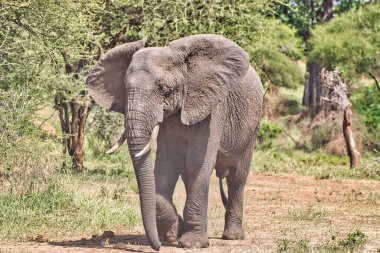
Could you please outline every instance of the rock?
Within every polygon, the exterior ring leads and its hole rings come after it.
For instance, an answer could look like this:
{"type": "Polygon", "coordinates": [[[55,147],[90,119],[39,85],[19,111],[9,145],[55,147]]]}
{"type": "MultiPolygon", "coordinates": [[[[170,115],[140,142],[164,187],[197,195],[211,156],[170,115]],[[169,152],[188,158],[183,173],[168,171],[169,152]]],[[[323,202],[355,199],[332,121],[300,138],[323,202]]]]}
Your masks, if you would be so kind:
{"type": "Polygon", "coordinates": [[[100,236],[103,238],[111,238],[115,236],[115,233],[112,231],[104,231],[102,235],[100,236]]]}

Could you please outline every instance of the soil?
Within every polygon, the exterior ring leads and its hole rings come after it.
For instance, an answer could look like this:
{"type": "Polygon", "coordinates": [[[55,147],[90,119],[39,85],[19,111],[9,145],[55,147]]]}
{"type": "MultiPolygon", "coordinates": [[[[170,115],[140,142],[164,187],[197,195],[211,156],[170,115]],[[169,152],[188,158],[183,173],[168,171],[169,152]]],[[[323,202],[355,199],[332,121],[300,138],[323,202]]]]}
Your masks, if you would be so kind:
{"type": "MultiPolygon", "coordinates": [[[[224,208],[221,202],[216,178],[214,177],[210,188],[209,209],[209,230],[210,246],[206,249],[178,249],[176,244],[172,245],[164,244],[159,252],[218,252],[272,252],[276,250],[283,239],[294,240],[306,240],[311,247],[331,241],[333,237],[338,238],[346,238],[348,234],[359,228],[369,238],[362,252],[379,252],[380,248],[380,182],[369,180],[321,180],[310,177],[287,175],[250,175],[247,184],[245,195],[245,211],[244,224],[246,239],[239,241],[229,241],[221,240],[224,222],[224,208]]],[[[28,242],[0,243],[0,252],[124,252],[154,252],[149,246],[145,238],[141,225],[128,231],[107,231],[99,235],[84,234],[73,238],[45,238],[41,236],[37,236],[28,242]]],[[[176,204],[181,210],[185,197],[183,186],[179,185],[176,190],[175,199],[176,204]]]]}

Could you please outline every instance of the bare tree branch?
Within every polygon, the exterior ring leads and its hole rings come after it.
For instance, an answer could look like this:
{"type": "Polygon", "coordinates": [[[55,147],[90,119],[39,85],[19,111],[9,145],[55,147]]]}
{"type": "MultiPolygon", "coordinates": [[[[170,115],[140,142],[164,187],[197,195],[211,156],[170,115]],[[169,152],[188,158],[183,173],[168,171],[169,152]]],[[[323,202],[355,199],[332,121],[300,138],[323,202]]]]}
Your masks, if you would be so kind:
{"type": "Polygon", "coordinates": [[[352,120],[352,112],[350,108],[350,103],[347,95],[348,93],[347,86],[344,82],[338,70],[330,71],[325,71],[325,69],[321,69],[321,81],[323,86],[329,91],[328,98],[322,96],[321,100],[327,102],[337,105],[338,109],[343,112],[343,131],[344,137],[346,144],[347,152],[350,158],[350,167],[353,168],[359,166],[360,162],[360,154],[356,148],[356,145],[353,133],[352,120]]]}

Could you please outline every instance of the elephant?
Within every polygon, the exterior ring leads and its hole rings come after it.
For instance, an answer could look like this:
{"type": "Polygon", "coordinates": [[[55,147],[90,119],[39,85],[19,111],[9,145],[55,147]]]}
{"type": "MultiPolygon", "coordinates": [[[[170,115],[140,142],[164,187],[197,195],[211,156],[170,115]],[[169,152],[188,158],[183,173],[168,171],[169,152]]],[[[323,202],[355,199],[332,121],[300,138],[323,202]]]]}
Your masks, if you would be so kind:
{"type": "Polygon", "coordinates": [[[180,247],[208,247],[207,224],[208,193],[211,175],[214,169],[220,180],[226,178],[228,189],[228,199],[224,196],[226,210],[224,231],[222,238],[228,240],[244,239],[243,224],[243,196],[262,111],[263,95],[262,83],[257,73],[250,65],[249,56],[239,45],[220,35],[210,34],[200,34],[177,39],[162,47],[145,47],[146,39],[119,45],[103,55],[87,76],[87,82],[89,93],[96,103],[105,108],[125,115],[125,129],[117,142],[107,153],[112,153],[127,140],[129,151],[139,187],[141,211],[145,232],[150,245],[153,249],[158,251],[162,241],[173,243],[177,241],[180,247]],[[173,203],[173,192],[180,175],[184,183],[186,192],[186,200],[182,219],[173,203]],[[156,160],[154,166],[151,157],[151,147],[157,142],[156,160]]]}

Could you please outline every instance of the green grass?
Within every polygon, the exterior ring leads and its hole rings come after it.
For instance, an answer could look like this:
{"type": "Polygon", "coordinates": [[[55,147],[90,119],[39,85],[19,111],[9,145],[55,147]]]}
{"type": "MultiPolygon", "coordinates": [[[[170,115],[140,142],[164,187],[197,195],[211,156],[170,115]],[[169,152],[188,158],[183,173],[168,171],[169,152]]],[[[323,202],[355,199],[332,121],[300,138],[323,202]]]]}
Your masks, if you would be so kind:
{"type": "Polygon", "coordinates": [[[367,237],[363,232],[359,230],[355,230],[347,235],[347,237],[342,239],[338,240],[333,236],[331,240],[323,244],[316,247],[316,251],[318,252],[329,253],[336,253],[357,252],[367,243],[367,237]]]}
{"type": "Polygon", "coordinates": [[[133,197],[134,193],[129,188],[128,182],[120,183],[115,185],[106,180],[96,186],[91,178],[84,175],[80,176],[69,174],[63,174],[57,173],[42,191],[31,188],[28,192],[22,194],[16,193],[10,193],[6,195],[0,195],[0,239],[25,239],[28,237],[48,233],[48,236],[69,235],[82,234],[86,232],[90,233],[101,230],[114,229],[126,229],[137,224],[140,220],[140,216],[136,209],[137,204],[133,202],[133,197]]]}
{"type": "Polygon", "coordinates": [[[288,218],[295,221],[307,220],[308,221],[320,221],[324,218],[325,218],[327,214],[325,210],[322,210],[318,208],[311,206],[304,210],[295,210],[288,213],[288,218]]]}
{"type": "Polygon", "coordinates": [[[277,248],[276,253],[304,253],[311,252],[311,251],[308,240],[296,240],[282,239],[277,242],[277,248]]]}
{"type": "Polygon", "coordinates": [[[277,242],[277,246],[276,253],[306,253],[310,252],[327,253],[338,253],[357,252],[363,248],[367,242],[367,236],[363,232],[359,230],[355,230],[347,235],[346,238],[338,239],[334,236],[329,241],[313,246],[310,245],[309,240],[303,239],[295,240],[297,239],[282,239],[277,242]]]}
{"type": "Polygon", "coordinates": [[[379,158],[362,158],[362,166],[351,170],[349,164],[349,158],[347,157],[336,156],[320,152],[308,152],[300,150],[284,150],[272,149],[270,150],[259,150],[254,153],[253,159],[251,165],[252,170],[257,173],[276,173],[284,174],[288,173],[306,176],[313,176],[319,179],[344,178],[365,179],[363,178],[380,180],[380,168],[378,165],[380,161],[379,158]]]}

